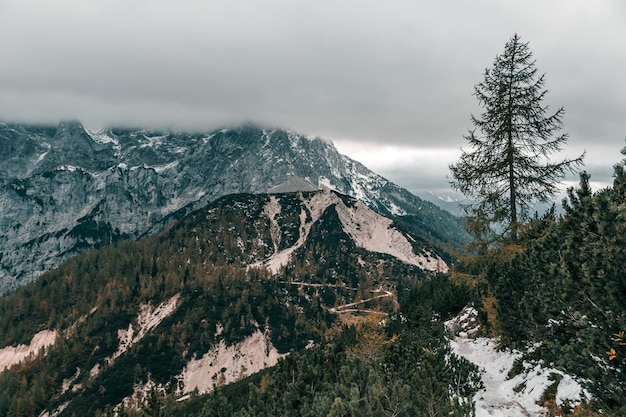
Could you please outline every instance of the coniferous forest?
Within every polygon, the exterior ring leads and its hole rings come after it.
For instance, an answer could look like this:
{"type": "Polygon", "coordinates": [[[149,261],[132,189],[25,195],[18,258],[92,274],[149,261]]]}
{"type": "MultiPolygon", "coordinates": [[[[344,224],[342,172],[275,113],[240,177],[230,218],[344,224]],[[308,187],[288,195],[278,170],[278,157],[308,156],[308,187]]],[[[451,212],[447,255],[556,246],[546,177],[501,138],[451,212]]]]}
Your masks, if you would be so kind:
{"type": "MultiPolygon", "coordinates": [[[[343,230],[334,206],[329,207],[311,228],[307,241],[293,253],[291,261],[274,276],[266,268],[248,267],[255,259],[264,259],[272,246],[269,220],[261,214],[270,197],[266,195],[237,195],[223,198],[197,211],[161,233],[138,241],[122,241],[80,256],[14,292],[0,299],[0,331],[2,347],[28,343],[38,331],[53,329],[59,332],[54,345],[33,359],[0,372],[0,416],[38,415],[44,410],[62,409],[60,416],[110,414],[153,415],[171,412],[204,415],[214,409],[241,415],[326,415],[330,412],[357,415],[405,410],[410,414],[424,407],[465,416],[472,407],[470,396],[479,387],[476,367],[452,354],[437,317],[450,316],[470,301],[468,288],[453,284],[447,276],[425,272],[419,267],[357,247],[343,230]],[[176,379],[190,359],[203,354],[222,339],[228,346],[240,342],[261,328],[280,354],[289,354],[276,367],[219,390],[215,394],[177,403],[179,383],[176,379]],[[143,304],[155,306],[179,296],[177,309],[119,357],[111,361],[120,344],[120,330],[134,326],[143,304]],[[367,303],[368,313],[356,313],[354,324],[344,323],[331,310],[335,306],[365,298],[384,287],[395,292],[401,308],[391,298],[375,298],[367,303]],[[115,408],[139,386],[150,382],[162,388],[152,391],[143,407],[115,408]],[[215,409],[213,400],[223,404],[215,409]],[[296,285],[305,280],[310,286],[296,285]]],[[[282,216],[275,218],[280,235],[278,249],[288,248],[299,238],[298,217],[302,202],[291,194],[279,195],[282,216]]]]}
{"type": "Polygon", "coordinates": [[[626,414],[626,350],[623,343],[623,332],[626,326],[626,177],[623,166],[616,167],[613,187],[591,193],[588,175],[582,173],[579,189],[569,191],[568,199],[564,203],[565,215],[558,216],[552,211],[525,226],[518,245],[500,248],[482,266],[487,282],[497,301],[497,324],[504,341],[509,346],[523,347],[535,342],[537,348],[532,355],[532,359],[555,365],[589,381],[589,387],[602,409],[619,410],[618,415],[626,414]]]}
{"type": "Polygon", "coordinates": [[[583,1],[254,1],[0,0],[0,417],[626,417],[626,0],[583,1]]]}
{"type": "Polygon", "coordinates": [[[407,322],[392,320],[377,343],[378,350],[362,349],[374,338],[371,325],[344,329],[340,336],[314,350],[295,354],[279,364],[276,369],[247,381],[217,390],[201,402],[189,405],[194,414],[200,416],[241,415],[346,415],[437,415],[442,412],[448,415],[472,415],[470,409],[448,400],[437,404],[433,395],[439,385],[441,398],[446,383],[463,374],[461,391],[467,396],[481,385],[470,363],[440,367],[442,358],[429,355],[433,348],[447,350],[441,322],[433,318],[448,317],[460,309],[463,302],[470,302],[479,308],[491,335],[499,337],[503,347],[517,348],[527,352],[517,363],[509,376],[532,364],[545,364],[579,377],[592,395],[591,402],[575,410],[559,409],[559,415],[597,416],[623,416],[626,412],[626,350],[623,333],[626,326],[626,241],[626,176],[624,164],[616,166],[613,186],[592,193],[587,174],[581,174],[579,187],[569,190],[560,215],[553,209],[521,227],[518,241],[472,255],[464,255],[449,278],[427,278],[403,298],[401,317],[408,318],[407,322]],[[458,283],[470,281],[472,290],[458,283]],[[399,365],[403,371],[399,374],[392,373],[399,365]],[[370,381],[360,388],[358,381],[370,381]],[[331,363],[333,372],[324,367],[331,363]],[[358,376],[360,368],[368,369],[358,376]]]}
{"type": "Polygon", "coordinates": [[[529,352],[519,362],[514,373],[531,363],[553,366],[575,375],[585,381],[594,398],[592,408],[626,415],[626,381],[624,373],[624,331],[626,327],[625,298],[626,294],[625,245],[626,187],[625,160],[614,166],[614,186],[592,193],[587,173],[580,173],[580,186],[568,190],[563,206],[564,214],[557,215],[555,206],[545,214],[532,215],[532,203],[553,199],[559,183],[568,171],[573,173],[583,163],[584,153],[577,158],[554,161],[552,157],[563,149],[569,135],[561,130],[564,107],[552,112],[542,103],[548,91],[544,87],[545,75],[539,75],[529,46],[516,34],[506,43],[503,54],[497,56],[492,67],[485,70],[483,81],[475,86],[475,95],[483,111],[479,117],[471,116],[474,127],[465,137],[472,150],[463,151],[459,162],[450,166],[453,177],[452,186],[471,199],[465,207],[467,229],[474,237],[473,252],[456,268],[479,287],[494,335],[500,336],[502,344],[529,352]]]}
{"type": "Polygon", "coordinates": [[[469,306],[477,310],[477,334],[498,341],[499,349],[520,352],[508,376],[509,380],[538,366],[573,376],[589,396],[574,404],[557,403],[558,377],[537,402],[550,416],[623,417],[626,411],[626,160],[615,166],[613,186],[593,192],[588,174],[581,173],[578,187],[569,189],[560,209],[531,215],[532,203],[554,197],[559,181],[581,164],[584,156],[551,164],[547,157],[567,141],[568,133],[560,133],[562,109],[545,117],[543,76],[537,77],[529,47],[515,34],[474,92],[486,112],[472,120],[476,128],[465,137],[475,151],[463,152],[460,163],[450,166],[454,179],[450,184],[471,199],[465,209],[466,231],[475,237],[464,253],[457,250],[462,239],[451,235],[447,251],[440,247],[448,234],[435,220],[427,225],[417,216],[382,217],[357,200],[330,190],[288,193],[227,195],[169,225],[157,234],[133,241],[119,241],[76,257],[0,299],[0,349],[10,353],[26,348],[42,332],[55,338],[32,356],[0,364],[0,417],[51,416],[139,417],[181,415],[195,417],[473,416],[479,408],[475,395],[489,383],[477,366],[455,353],[449,340],[458,335],[443,324],[469,306]],[[187,384],[188,366],[206,360],[211,363],[196,374],[208,384],[202,389],[187,384]],[[229,361],[246,355],[241,346],[258,334],[257,363],[229,361]],[[218,356],[231,347],[230,357],[218,356]]]}

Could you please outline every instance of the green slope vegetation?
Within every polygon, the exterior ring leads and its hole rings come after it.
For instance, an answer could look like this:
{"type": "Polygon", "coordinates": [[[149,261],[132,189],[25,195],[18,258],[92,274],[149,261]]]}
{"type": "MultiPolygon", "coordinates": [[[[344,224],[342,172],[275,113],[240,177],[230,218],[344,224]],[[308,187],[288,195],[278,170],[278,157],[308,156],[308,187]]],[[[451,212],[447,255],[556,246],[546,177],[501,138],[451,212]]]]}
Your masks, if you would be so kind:
{"type": "MultiPolygon", "coordinates": [[[[445,317],[470,301],[468,288],[452,283],[446,276],[436,276],[415,284],[403,297],[400,310],[385,319],[386,325],[380,324],[380,316],[371,315],[359,325],[342,327],[339,332],[328,336],[322,343],[310,349],[293,352],[274,367],[247,379],[217,389],[210,394],[177,403],[173,397],[152,392],[143,410],[125,409],[122,414],[129,417],[156,415],[182,415],[198,417],[231,416],[399,416],[442,415],[461,417],[473,415],[472,395],[482,386],[477,367],[451,353],[441,320],[436,317],[445,317]]],[[[109,409],[102,416],[114,415],[109,409]]]]}
{"type": "Polygon", "coordinates": [[[522,349],[532,348],[523,360],[556,367],[581,378],[594,398],[592,408],[603,411],[604,415],[626,415],[626,350],[622,333],[626,327],[626,175],[622,166],[617,166],[613,186],[594,193],[590,190],[588,175],[582,173],[579,189],[570,190],[568,198],[564,203],[565,215],[558,216],[552,211],[526,225],[521,231],[517,245],[505,245],[469,259],[457,270],[480,278],[478,288],[495,303],[495,309],[485,309],[491,314],[494,331],[502,337],[503,344],[522,349]]]}
{"type": "MultiPolygon", "coordinates": [[[[269,199],[268,195],[237,195],[223,198],[191,214],[160,234],[137,241],[123,241],[83,255],[44,275],[38,280],[0,299],[0,347],[28,344],[33,336],[41,330],[57,330],[59,335],[54,345],[35,359],[0,373],[0,416],[28,416],[63,406],[62,416],[89,416],[118,404],[149,379],[173,394],[180,385],[175,379],[191,358],[201,356],[221,339],[229,345],[243,340],[258,330],[268,333],[272,344],[281,353],[303,349],[310,341],[321,344],[332,329],[337,329],[337,316],[331,309],[339,305],[371,297],[373,291],[382,288],[403,294],[426,278],[427,274],[417,267],[405,264],[387,255],[372,253],[357,247],[341,229],[336,209],[331,205],[311,229],[307,242],[294,252],[291,262],[273,277],[263,268],[250,268],[246,266],[266,258],[274,252],[269,219],[261,214],[269,199]],[[140,328],[136,320],[144,305],[155,307],[177,295],[179,299],[175,311],[112,362],[108,361],[119,349],[121,329],[140,328]],[[294,286],[293,281],[322,284],[318,286],[294,286]]],[[[280,195],[282,217],[277,218],[281,234],[279,250],[290,246],[299,239],[299,216],[303,203],[292,195],[280,195]]],[[[392,313],[395,304],[387,297],[368,300],[366,308],[392,313]]]]}

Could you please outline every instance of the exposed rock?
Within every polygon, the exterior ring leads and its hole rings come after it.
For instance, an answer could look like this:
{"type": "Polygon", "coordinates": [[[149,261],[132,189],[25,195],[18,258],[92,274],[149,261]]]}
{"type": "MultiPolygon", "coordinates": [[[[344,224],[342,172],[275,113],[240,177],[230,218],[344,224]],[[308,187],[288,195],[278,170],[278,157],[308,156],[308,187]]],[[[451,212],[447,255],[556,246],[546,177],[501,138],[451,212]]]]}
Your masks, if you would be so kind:
{"type": "Polygon", "coordinates": [[[20,345],[13,347],[10,346],[0,349],[0,372],[10,367],[38,354],[41,349],[45,349],[54,344],[58,333],[57,331],[49,330],[44,330],[34,335],[29,345],[20,345]]]}
{"type": "Polygon", "coordinates": [[[246,377],[268,367],[274,366],[284,354],[280,354],[272,344],[268,336],[259,330],[238,344],[227,346],[223,340],[200,358],[191,360],[187,365],[180,377],[183,386],[182,393],[188,393],[197,389],[199,393],[206,393],[212,391],[214,386],[225,385],[246,377]]]}
{"type": "Polygon", "coordinates": [[[78,122],[64,122],[55,127],[0,124],[0,294],[31,281],[77,254],[122,239],[135,238],[157,232],[173,220],[224,195],[239,193],[259,193],[329,188],[357,198],[382,215],[408,216],[425,237],[447,242],[457,240],[463,233],[459,220],[429,203],[425,202],[338,152],[331,142],[282,130],[265,130],[251,125],[205,133],[152,132],[143,130],[109,129],[96,132],[87,131],[78,122]]]}
{"type": "MultiPolygon", "coordinates": [[[[448,264],[439,256],[421,248],[416,249],[410,241],[410,237],[397,229],[391,220],[376,213],[360,201],[351,201],[346,204],[339,194],[325,190],[302,197],[302,207],[300,215],[299,237],[295,244],[281,251],[275,251],[271,257],[251,266],[265,266],[274,273],[287,264],[292,253],[305,243],[312,226],[329,207],[333,206],[337,213],[342,224],[343,229],[352,239],[357,246],[372,252],[388,254],[406,263],[415,265],[425,270],[441,272],[448,272],[448,264]]],[[[277,198],[272,196],[264,211],[270,220],[273,244],[276,249],[280,244],[280,233],[276,232],[277,226],[275,216],[280,214],[280,205],[277,198]]]]}
{"type": "Polygon", "coordinates": [[[112,357],[107,358],[107,363],[111,363],[133,345],[143,338],[148,332],[160,324],[162,320],[172,314],[175,310],[177,306],[180,295],[179,293],[167,301],[162,303],[154,309],[148,304],[144,304],[140,306],[140,312],[136,320],[136,330],[131,322],[127,329],[119,329],[118,332],[119,345],[117,350],[112,357]]]}

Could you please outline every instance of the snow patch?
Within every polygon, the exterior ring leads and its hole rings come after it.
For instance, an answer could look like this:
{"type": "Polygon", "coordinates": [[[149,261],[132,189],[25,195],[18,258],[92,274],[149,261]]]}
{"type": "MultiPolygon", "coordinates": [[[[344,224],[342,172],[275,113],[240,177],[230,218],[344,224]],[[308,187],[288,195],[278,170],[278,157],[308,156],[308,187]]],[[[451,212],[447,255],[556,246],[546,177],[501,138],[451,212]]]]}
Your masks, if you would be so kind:
{"type": "Polygon", "coordinates": [[[47,155],[50,152],[48,151],[47,151],[43,153],[38,157],[37,162],[41,162],[47,155]]]}
{"type": "Polygon", "coordinates": [[[463,338],[473,337],[478,333],[481,328],[481,326],[478,321],[478,312],[473,306],[466,306],[456,317],[444,323],[449,335],[452,337],[459,336],[463,338]]]}
{"type": "Polygon", "coordinates": [[[508,380],[508,375],[516,360],[522,357],[522,352],[513,350],[500,350],[496,340],[484,337],[472,339],[471,335],[475,334],[480,327],[477,320],[478,312],[472,307],[467,306],[456,317],[444,323],[450,335],[455,337],[450,343],[453,352],[478,366],[482,371],[482,381],[485,388],[475,394],[476,417],[522,417],[547,415],[547,409],[538,404],[546,390],[558,380],[556,402],[559,407],[566,404],[572,408],[591,398],[588,392],[570,376],[558,370],[524,362],[522,371],[508,380]]]}
{"type": "Polygon", "coordinates": [[[407,212],[396,205],[392,203],[389,203],[388,208],[393,215],[398,216],[404,216],[408,214],[407,212]]]}
{"type": "Polygon", "coordinates": [[[591,397],[590,393],[583,389],[580,384],[569,375],[561,373],[562,379],[559,384],[556,399],[557,405],[561,406],[566,403],[575,404],[573,405],[580,404],[581,397],[584,401],[589,401],[591,397]]]}
{"type": "Polygon", "coordinates": [[[70,165],[61,165],[57,167],[58,172],[59,171],[65,171],[74,172],[78,169],[76,166],[70,165]]]}
{"type": "Polygon", "coordinates": [[[180,161],[176,160],[172,162],[164,165],[154,166],[147,166],[146,164],[145,168],[152,169],[157,173],[160,174],[167,170],[171,169],[179,165],[179,162],[180,161]]]}
{"type": "Polygon", "coordinates": [[[324,189],[333,190],[337,188],[331,183],[329,179],[321,175],[318,179],[318,186],[320,189],[324,189]]]}
{"type": "Polygon", "coordinates": [[[260,371],[265,368],[274,366],[282,356],[272,344],[268,334],[258,330],[242,342],[227,347],[223,339],[199,359],[192,359],[186,366],[179,378],[183,385],[182,394],[189,393],[197,389],[200,394],[207,393],[213,390],[213,387],[231,383],[260,371]]]}
{"type": "Polygon", "coordinates": [[[11,346],[0,349],[0,373],[14,365],[18,364],[23,361],[35,357],[42,349],[46,350],[50,346],[54,344],[58,333],[56,330],[43,330],[33,336],[29,345],[20,344],[20,345],[13,347],[11,346]]]}
{"type": "Polygon", "coordinates": [[[164,139],[166,139],[167,135],[146,136],[146,134],[143,134],[142,137],[148,141],[147,143],[143,143],[138,147],[141,148],[154,148],[163,145],[164,139]]]}
{"type": "Polygon", "coordinates": [[[101,144],[113,143],[115,145],[119,145],[119,143],[117,139],[112,137],[107,134],[105,130],[94,131],[90,131],[86,130],[87,134],[91,137],[94,142],[101,144]]]}

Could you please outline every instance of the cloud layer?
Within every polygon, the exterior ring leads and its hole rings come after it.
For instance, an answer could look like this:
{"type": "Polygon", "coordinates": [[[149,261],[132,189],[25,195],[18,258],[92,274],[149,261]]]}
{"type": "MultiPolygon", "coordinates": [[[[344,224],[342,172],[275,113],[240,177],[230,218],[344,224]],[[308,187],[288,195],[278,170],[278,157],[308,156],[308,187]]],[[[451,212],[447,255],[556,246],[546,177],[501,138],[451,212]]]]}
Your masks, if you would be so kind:
{"type": "MultiPolygon", "coordinates": [[[[181,129],[209,129],[246,120],[287,127],[346,143],[376,146],[393,145],[400,149],[448,149],[440,155],[441,163],[451,150],[465,145],[462,136],[471,126],[469,116],[480,111],[472,94],[474,86],[515,31],[530,44],[540,73],[546,73],[547,104],[566,107],[565,127],[570,133],[571,154],[587,148],[589,158],[609,167],[618,160],[626,130],[623,119],[626,109],[626,53],[626,6],[618,0],[590,2],[573,0],[506,2],[494,0],[426,2],[404,0],[378,1],[281,0],[199,1],[96,0],[90,1],[0,0],[0,120],[52,122],[68,118],[79,119],[92,128],[114,124],[181,129]]],[[[409,178],[408,172],[399,172],[397,178],[409,178]]],[[[610,169],[597,174],[609,178],[610,169]]]]}

